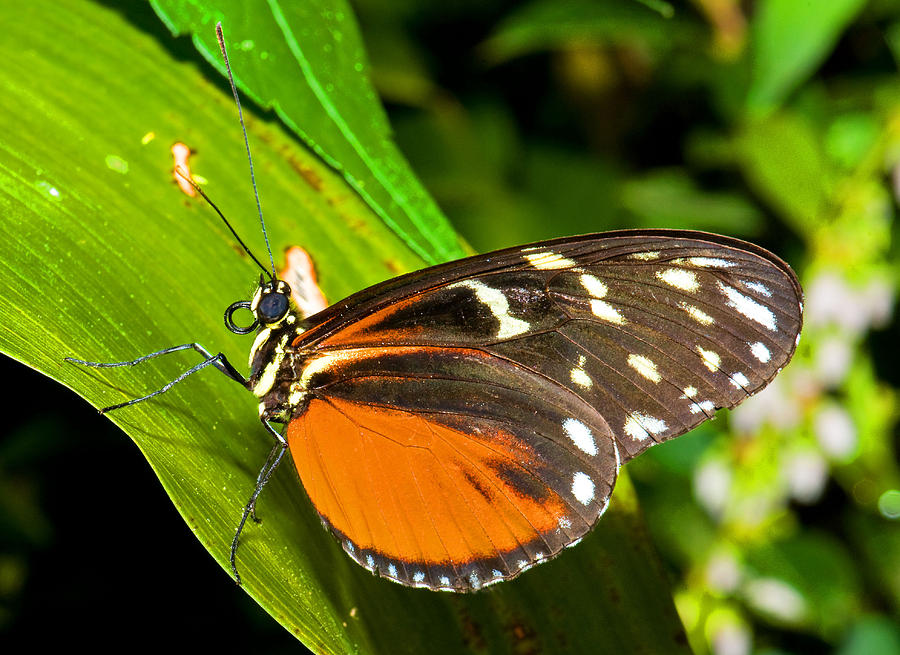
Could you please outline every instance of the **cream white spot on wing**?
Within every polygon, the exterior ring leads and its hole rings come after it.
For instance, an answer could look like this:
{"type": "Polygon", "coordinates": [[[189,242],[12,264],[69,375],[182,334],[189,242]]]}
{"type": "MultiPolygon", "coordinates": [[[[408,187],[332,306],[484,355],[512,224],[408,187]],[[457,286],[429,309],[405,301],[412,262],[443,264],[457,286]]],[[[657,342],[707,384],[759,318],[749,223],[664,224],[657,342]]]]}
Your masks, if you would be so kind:
{"type": "Polygon", "coordinates": [[[684,291],[693,292],[699,288],[699,283],[697,280],[696,274],[692,271],[679,268],[670,268],[657,272],[656,277],[670,286],[684,291]]]}
{"type": "Polygon", "coordinates": [[[550,252],[536,253],[526,254],[525,257],[532,266],[540,270],[556,270],[577,267],[577,263],[556,253],[550,252]]]}
{"type": "Polygon", "coordinates": [[[574,418],[567,418],[562,425],[566,434],[579,449],[588,455],[595,456],[598,452],[592,433],[589,427],[580,421],[574,418]]]}
{"type": "Polygon", "coordinates": [[[476,572],[473,570],[469,577],[469,581],[473,589],[477,589],[481,586],[481,582],[476,572]]]}
{"type": "Polygon", "coordinates": [[[626,362],[643,377],[655,383],[661,382],[662,377],[658,371],[656,364],[651,360],[645,356],[634,354],[630,354],[626,362]]]}
{"type": "Polygon", "coordinates": [[[558,526],[560,529],[567,530],[571,528],[572,526],[571,520],[567,517],[563,516],[558,519],[558,526]]]}
{"type": "Polygon", "coordinates": [[[397,571],[396,567],[392,562],[388,567],[388,575],[391,577],[396,578],[397,576],[397,571]]]}
{"type": "Polygon", "coordinates": [[[735,266],[737,264],[732,261],[719,258],[703,257],[691,257],[687,258],[686,262],[691,265],[701,268],[727,268],[735,266]]]}
{"type": "Polygon", "coordinates": [[[580,356],[578,366],[571,369],[570,376],[573,383],[586,389],[592,387],[593,383],[591,378],[583,368],[586,361],[586,356],[580,356]]]}
{"type": "Polygon", "coordinates": [[[632,412],[626,421],[623,429],[627,435],[636,440],[641,441],[651,436],[658,436],[667,430],[668,426],[664,420],[645,414],[638,412],[632,412]]]}
{"type": "Polygon", "coordinates": [[[500,290],[493,288],[478,280],[469,279],[447,286],[448,289],[464,287],[473,291],[477,299],[488,307],[500,324],[496,338],[509,338],[527,332],[530,326],[529,322],[513,317],[509,312],[509,303],[507,298],[500,290]]]}
{"type": "Polygon", "coordinates": [[[768,287],[762,283],[757,281],[751,281],[743,280],[739,283],[746,288],[767,297],[772,297],[772,292],[768,287]]]}
{"type": "Polygon", "coordinates": [[[609,322],[621,325],[625,323],[625,318],[617,309],[605,301],[597,299],[591,299],[591,310],[594,315],[609,322]]]}
{"type": "Polygon", "coordinates": [[[683,394],[681,398],[691,401],[689,410],[692,414],[696,414],[703,412],[709,416],[715,409],[714,404],[710,401],[696,401],[696,397],[698,393],[698,389],[693,386],[689,386],[683,389],[683,394]]]}
{"type": "Polygon", "coordinates": [[[718,371],[721,363],[721,358],[719,354],[714,351],[705,349],[701,346],[697,346],[697,350],[705,366],[711,371],[718,371]]]}
{"type": "Polygon", "coordinates": [[[766,345],[761,342],[757,342],[750,344],[750,348],[753,355],[762,363],[767,363],[771,358],[771,354],[766,345]]]}
{"type": "Polygon", "coordinates": [[[742,294],[734,288],[726,285],[719,281],[719,288],[726,297],[728,305],[747,318],[756,322],[773,331],[777,329],[777,324],[775,315],[769,308],[742,294]]]}
{"type": "Polygon", "coordinates": [[[710,325],[715,322],[713,318],[697,307],[685,302],[679,303],[680,307],[688,313],[688,315],[698,322],[704,325],[710,325]]]}
{"type": "Polygon", "coordinates": [[[582,285],[593,298],[604,298],[608,291],[607,287],[601,280],[594,276],[589,274],[582,274],[580,277],[580,281],[582,285]]]}
{"type": "Polygon", "coordinates": [[[694,402],[691,403],[690,412],[693,414],[697,414],[702,412],[707,415],[711,415],[715,411],[715,407],[714,403],[708,400],[704,400],[706,401],[694,402]]]}
{"type": "Polygon", "coordinates": [[[413,576],[413,581],[417,583],[420,583],[424,581],[425,577],[425,575],[423,571],[416,571],[413,576]]]}
{"type": "Polygon", "coordinates": [[[572,495],[580,502],[584,505],[588,505],[594,500],[595,488],[594,482],[586,473],[578,471],[574,474],[571,489],[572,495]]]}
{"type": "Polygon", "coordinates": [[[373,556],[369,553],[366,557],[366,563],[369,569],[374,569],[375,567],[375,562],[373,556]]]}
{"type": "Polygon", "coordinates": [[[746,389],[749,385],[749,380],[743,372],[734,372],[730,377],[731,384],[738,388],[742,388],[746,389]]]}
{"type": "Polygon", "coordinates": [[[439,579],[440,584],[444,587],[449,587],[450,585],[450,581],[448,576],[441,576],[439,579]]]}
{"type": "Polygon", "coordinates": [[[637,260],[646,261],[650,261],[658,259],[661,254],[657,251],[648,251],[644,252],[638,252],[630,254],[629,258],[637,260]]]}
{"type": "Polygon", "coordinates": [[[625,320],[621,313],[613,306],[605,301],[601,300],[607,294],[608,290],[606,284],[596,277],[589,274],[582,274],[580,277],[580,282],[592,298],[590,303],[592,313],[599,318],[617,324],[624,324],[625,320]]]}

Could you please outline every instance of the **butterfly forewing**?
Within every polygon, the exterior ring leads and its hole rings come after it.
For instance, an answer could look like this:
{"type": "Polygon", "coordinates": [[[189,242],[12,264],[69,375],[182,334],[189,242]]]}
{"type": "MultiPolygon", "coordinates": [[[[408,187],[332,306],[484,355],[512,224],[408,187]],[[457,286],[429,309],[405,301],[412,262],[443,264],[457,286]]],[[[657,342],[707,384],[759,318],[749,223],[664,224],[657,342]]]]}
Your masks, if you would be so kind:
{"type": "Polygon", "coordinates": [[[619,465],[654,444],[678,436],[712,416],[718,407],[732,407],[767,384],[792,356],[801,326],[801,288],[789,267],[765,250],[737,240],[707,234],[672,231],[629,231],[562,239],[470,258],[400,277],[356,294],[310,319],[307,331],[294,338],[268,405],[290,405],[288,438],[301,479],[320,515],[358,562],[401,583],[449,589],[474,588],[510,577],[580,539],[606,508],[619,465]]]}

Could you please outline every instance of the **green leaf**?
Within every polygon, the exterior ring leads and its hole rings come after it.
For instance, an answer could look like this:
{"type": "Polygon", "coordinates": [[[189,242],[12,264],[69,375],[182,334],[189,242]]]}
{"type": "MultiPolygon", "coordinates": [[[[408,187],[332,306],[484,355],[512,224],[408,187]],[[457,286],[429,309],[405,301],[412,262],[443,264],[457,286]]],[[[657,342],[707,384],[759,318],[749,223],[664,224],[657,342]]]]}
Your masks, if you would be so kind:
{"type": "Polygon", "coordinates": [[[747,107],[751,113],[764,113],[777,107],[788,95],[811,75],[831,51],[843,31],[866,4],[866,0],[828,0],[824,2],[810,2],[794,0],[760,0],[751,28],[752,51],[752,80],[747,99],[747,107]]]}
{"type": "MultiPolygon", "coordinates": [[[[205,188],[259,254],[261,244],[234,107],[219,77],[211,82],[171,38],[100,4],[78,0],[35,0],[20,6],[0,5],[5,34],[0,44],[0,88],[6,108],[0,116],[0,204],[7,237],[0,241],[0,347],[4,353],[56,379],[100,407],[155,390],[198,361],[194,353],[171,354],[129,369],[87,369],[64,363],[65,355],[101,361],[124,360],[175,344],[197,341],[242,367],[250,340],[225,332],[220,321],[223,307],[252,292],[258,272],[208,206],[185,196],[173,182],[170,145],[181,140],[193,148],[192,170],[207,180],[205,188]]],[[[264,521],[245,530],[238,556],[246,590],[273,617],[316,652],[337,653],[500,651],[688,652],[664,574],[649,543],[626,475],[600,528],[557,560],[487,592],[463,596],[408,589],[376,578],[352,562],[322,528],[291,467],[285,464],[268,484],[257,508],[264,521]]],[[[257,421],[254,397],[213,370],[190,376],[161,397],[109,414],[139,447],[190,528],[228,574],[228,552],[235,525],[272,442],[257,421]]],[[[326,296],[332,299],[422,263],[345,182],[276,123],[248,110],[246,117],[276,261],[288,246],[301,245],[313,255],[326,296]]],[[[150,576],[176,594],[191,586],[191,580],[169,579],[150,562],[135,562],[134,578],[150,576]]]]}
{"type": "Polygon", "coordinates": [[[812,233],[826,215],[834,188],[836,176],[823,149],[820,136],[809,121],[801,114],[785,111],[758,120],[748,121],[738,132],[734,142],[739,163],[751,186],[801,233],[812,233]]]}
{"type": "Polygon", "coordinates": [[[664,17],[669,18],[674,15],[674,7],[670,4],[662,0],[636,0],[636,2],[640,3],[657,12],[664,17]]]}
{"type": "Polygon", "coordinates": [[[873,615],[864,617],[852,625],[841,646],[835,651],[837,655],[895,655],[900,652],[900,630],[895,619],[884,616],[873,615]]]}
{"type": "Polygon", "coordinates": [[[743,197],[734,193],[717,193],[700,190],[683,169],[665,169],[652,172],[642,177],[629,180],[624,184],[622,205],[636,216],[638,224],[650,227],[662,226],[674,228],[707,230],[735,235],[749,236],[760,234],[763,222],[762,213],[743,197]]]}
{"type": "MultiPolygon", "coordinates": [[[[636,39],[649,41],[662,49],[669,39],[668,29],[672,23],[662,20],[649,9],[651,2],[637,3],[632,0],[609,0],[602,2],[587,0],[569,0],[565,3],[554,0],[532,0],[509,13],[482,47],[485,54],[492,62],[500,62],[536,51],[584,42],[621,42],[636,39]]],[[[654,2],[658,11],[668,18],[673,12],[666,12],[661,4],[654,2]]]]}
{"type": "Polygon", "coordinates": [[[859,611],[860,585],[853,557],[843,544],[827,534],[807,531],[794,537],[777,542],[761,544],[747,553],[747,565],[752,574],[744,584],[744,595],[750,606],[777,623],[803,625],[830,639],[841,632],[846,619],[859,611]]]}
{"type": "Polygon", "coordinates": [[[386,225],[401,237],[411,250],[429,264],[465,255],[447,220],[415,177],[391,139],[387,118],[368,79],[368,65],[354,16],[345,0],[306,0],[302,2],[248,2],[241,0],[180,2],[175,0],[151,0],[151,4],[174,34],[190,34],[198,50],[213,66],[225,73],[213,27],[217,21],[222,21],[237,88],[262,107],[273,111],[358,193],[386,225]]]}

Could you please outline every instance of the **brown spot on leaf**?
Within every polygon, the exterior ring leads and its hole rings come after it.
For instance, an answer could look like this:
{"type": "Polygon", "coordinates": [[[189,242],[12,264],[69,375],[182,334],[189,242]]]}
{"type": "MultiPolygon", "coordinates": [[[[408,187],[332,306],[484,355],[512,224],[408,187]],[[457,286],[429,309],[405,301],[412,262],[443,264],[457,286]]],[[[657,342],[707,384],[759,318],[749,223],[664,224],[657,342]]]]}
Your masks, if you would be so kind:
{"type": "Polygon", "coordinates": [[[403,268],[401,267],[399,263],[392,259],[388,259],[383,262],[384,266],[394,275],[398,275],[403,272],[403,268]]]}
{"type": "Polygon", "coordinates": [[[288,158],[288,162],[292,168],[296,171],[307,184],[316,191],[321,191],[323,186],[322,178],[310,167],[296,159],[297,158],[292,156],[288,158]]]}

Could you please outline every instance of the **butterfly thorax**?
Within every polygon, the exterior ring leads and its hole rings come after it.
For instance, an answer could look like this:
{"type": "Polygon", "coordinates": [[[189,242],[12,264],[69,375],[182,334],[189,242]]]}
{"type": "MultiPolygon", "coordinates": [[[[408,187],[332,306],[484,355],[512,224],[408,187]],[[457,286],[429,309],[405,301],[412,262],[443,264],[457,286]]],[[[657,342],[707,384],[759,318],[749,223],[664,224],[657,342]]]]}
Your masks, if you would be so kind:
{"type": "Polygon", "coordinates": [[[297,351],[291,345],[304,331],[304,326],[298,315],[291,310],[280,325],[272,327],[264,327],[259,330],[250,352],[250,374],[247,384],[248,388],[260,399],[259,410],[260,417],[270,421],[287,422],[291,416],[293,408],[301,399],[296,392],[296,385],[292,385],[297,351]]]}

